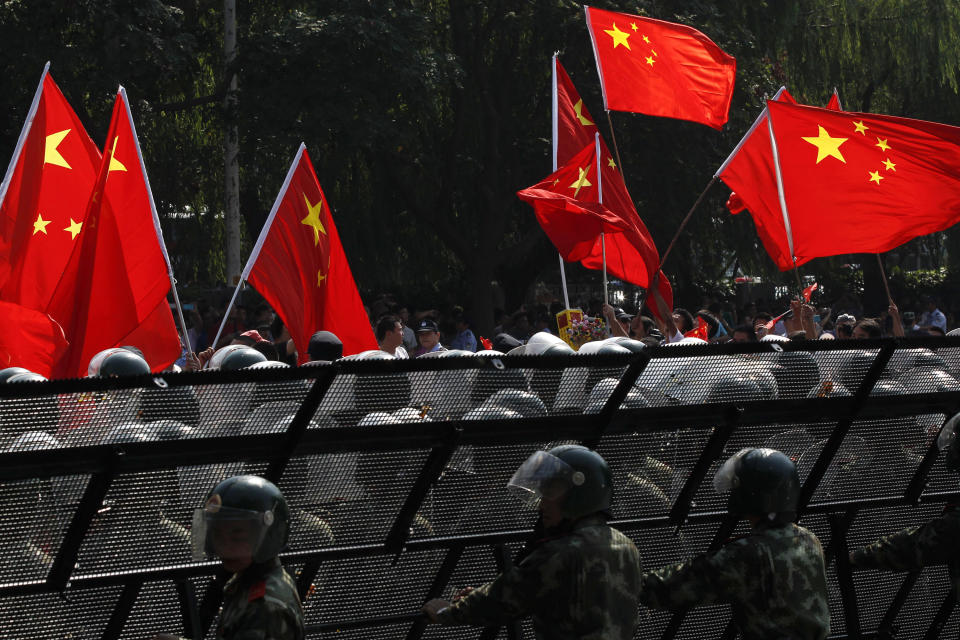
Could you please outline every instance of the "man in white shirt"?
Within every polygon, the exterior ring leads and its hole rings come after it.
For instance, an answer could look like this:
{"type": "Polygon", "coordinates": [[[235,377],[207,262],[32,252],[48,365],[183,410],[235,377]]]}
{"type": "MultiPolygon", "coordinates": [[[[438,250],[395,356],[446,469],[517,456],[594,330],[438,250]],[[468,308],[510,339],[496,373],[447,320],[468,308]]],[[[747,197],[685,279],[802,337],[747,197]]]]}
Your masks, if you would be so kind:
{"type": "Polygon", "coordinates": [[[399,318],[393,315],[387,315],[380,318],[375,328],[375,335],[380,349],[385,352],[399,359],[406,359],[410,357],[403,346],[403,326],[399,318]]]}

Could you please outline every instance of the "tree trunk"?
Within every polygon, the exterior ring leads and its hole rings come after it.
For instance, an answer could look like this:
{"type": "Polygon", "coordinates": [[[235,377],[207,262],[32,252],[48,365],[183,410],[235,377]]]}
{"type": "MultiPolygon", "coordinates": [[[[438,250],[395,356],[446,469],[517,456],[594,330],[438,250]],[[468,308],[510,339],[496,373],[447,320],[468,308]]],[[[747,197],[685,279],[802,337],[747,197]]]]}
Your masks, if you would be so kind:
{"type": "Polygon", "coordinates": [[[224,144],[225,186],[224,207],[225,211],[226,259],[226,282],[236,285],[239,281],[241,268],[240,261],[241,238],[240,231],[239,184],[237,106],[237,76],[232,70],[237,53],[236,24],[236,0],[224,0],[224,60],[227,73],[231,74],[224,102],[225,137],[224,144]]]}

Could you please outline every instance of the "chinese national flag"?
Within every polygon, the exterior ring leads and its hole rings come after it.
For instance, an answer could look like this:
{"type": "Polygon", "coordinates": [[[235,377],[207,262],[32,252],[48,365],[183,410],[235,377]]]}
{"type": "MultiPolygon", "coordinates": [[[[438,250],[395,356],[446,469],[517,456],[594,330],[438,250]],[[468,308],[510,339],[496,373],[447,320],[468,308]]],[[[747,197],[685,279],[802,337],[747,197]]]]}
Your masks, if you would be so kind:
{"type": "MultiPolygon", "coordinates": [[[[798,258],[795,266],[791,252],[779,200],[773,156],[770,142],[766,108],[764,110],[741,141],[739,146],[721,168],[717,174],[733,192],[727,202],[727,207],[734,215],[745,209],[749,211],[765,249],[781,271],[789,270],[810,260],[798,258]]],[[[796,100],[785,88],[781,88],[774,99],[789,104],[796,104],[796,100]]],[[[840,110],[839,96],[833,93],[828,104],[827,109],[840,110]]]]}
{"type": "Polygon", "coordinates": [[[683,334],[686,337],[692,337],[701,339],[705,341],[709,341],[709,324],[703,320],[700,316],[697,316],[697,326],[693,329],[683,334]]]}
{"type": "Polygon", "coordinates": [[[141,349],[154,371],[162,370],[174,362],[181,352],[180,342],[166,298],[170,285],[168,262],[125,91],[121,86],[117,95],[95,188],[90,197],[79,249],[70,258],[47,312],[62,325],[71,346],[54,371],[58,377],[77,377],[85,375],[91,357],[103,349],[130,344],[141,349]]]}
{"type": "Polygon", "coordinates": [[[960,220],[960,127],[882,115],[836,111],[769,101],[768,110],[777,146],[785,203],[793,233],[795,255],[801,260],[847,253],[883,253],[916,237],[943,230],[960,220]]]}
{"type": "Polygon", "coordinates": [[[688,26],[627,14],[586,7],[587,24],[591,37],[606,108],[693,121],[720,129],[727,120],[734,85],[736,65],[734,58],[723,51],[704,34],[688,26]]]}
{"type": "Polygon", "coordinates": [[[0,315],[4,318],[5,329],[0,334],[0,369],[15,366],[23,367],[46,377],[51,377],[54,364],[68,347],[61,326],[46,314],[10,302],[0,301],[0,315]]]}
{"type": "Polygon", "coordinates": [[[243,277],[267,300],[280,316],[294,341],[301,363],[309,360],[308,343],[313,333],[320,330],[332,331],[343,343],[344,356],[378,347],[343,249],[328,205],[305,147],[301,144],[283,186],[244,270],[243,277]]]}
{"type": "MultiPolygon", "coordinates": [[[[603,204],[607,211],[621,219],[625,228],[634,228],[633,232],[625,236],[612,247],[608,238],[607,246],[609,270],[611,249],[620,252],[618,263],[625,266],[622,273],[617,273],[616,277],[644,287],[649,287],[649,274],[653,273],[659,264],[659,256],[651,236],[637,213],[622,176],[609,150],[601,137],[599,141],[601,157],[600,167],[603,192],[603,204]],[[635,265],[640,263],[646,265],[641,269],[632,269],[627,265],[635,265]],[[637,241],[631,254],[631,240],[637,241]]],[[[556,147],[557,166],[565,165],[588,145],[595,150],[595,138],[598,131],[595,122],[559,60],[554,56],[555,91],[556,105],[554,138],[556,147]]],[[[591,251],[577,259],[587,268],[602,269],[602,248],[599,242],[595,242],[591,251]]],[[[672,288],[664,275],[659,280],[658,289],[668,306],[672,308],[672,288]]],[[[538,219],[543,227],[543,220],[538,212],[538,219]]]]}
{"type": "Polygon", "coordinates": [[[45,69],[0,192],[0,299],[35,310],[45,310],[75,246],[82,239],[87,202],[93,189],[100,164],[100,153],[50,75],[45,69]]]}
{"type": "Polygon", "coordinates": [[[818,283],[815,282],[811,285],[803,289],[802,295],[805,301],[808,303],[810,302],[813,294],[818,288],[818,283]]]}

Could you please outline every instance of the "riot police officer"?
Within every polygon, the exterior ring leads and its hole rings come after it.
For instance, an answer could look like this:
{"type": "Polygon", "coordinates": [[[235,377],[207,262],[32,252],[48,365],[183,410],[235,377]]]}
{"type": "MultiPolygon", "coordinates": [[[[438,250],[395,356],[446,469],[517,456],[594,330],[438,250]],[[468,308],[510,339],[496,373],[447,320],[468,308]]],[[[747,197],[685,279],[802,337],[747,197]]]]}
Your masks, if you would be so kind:
{"type": "MultiPolygon", "coordinates": [[[[918,571],[926,566],[947,564],[954,565],[950,573],[954,589],[960,588],[960,573],[955,566],[960,557],[960,547],[957,542],[960,537],[960,509],[955,505],[950,505],[944,511],[943,515],[921,526],[910,527],[882,538],[850,553],[851,566],[855,569],[877,569],[889,571],[918,571]]],[[[955,473],[960,472],[960,414],[956,414],[946,422],[938,438],[938,447],[944,455],[944,464],[947,470],[955,473]]]]}
{"type": "Polygon", "coordinates": [[[730,491],[728,511],[746,517],[752,526],[751,534],[727,544],[715,552],[644,574],[640,601],[648,607],[681,611],[693,606],[722,602],[731,604],[734,618],[744,640],[756,640],[772,638],[823,639],[829,633],[829,613],[823,552],[820,542],[813,533],[794,524],[801,485],[795,465],[786,455],[772,449],[742,449],[722,465],[714,479],[714,487],[721,492],[730,491]]]}
{"type": "MultiPolygon", "coordinates": [[[[272,638],[288,640],[302,640],[304,636],[302,608],[293,579],[283,569],[277,556],[286,543],[289,530],[289,512],[285,498],[275,485],[259,477],[246,475],[228,478],[217,485],[208,496],[203,506],[195,511],[191,534],[195,560],[214,555],[221,560],[223,567],[234,574],[227,582],[215,637],[219,640],[238,640],[242,638],[272,638]]],[[[163,634],[153,640],[170,640],[176,637],[163,634]]]]}
{"type": "Polygon", "coordinates": [[[623,534],[607,525],[613,492],[611,471],[601,456],[583,446],[565,445],[546,451],[537,451],[522,464],[508,483],[508,489],[526,503],[538,506],[540,517],[534,536],[522,553],[518,564],[453,603],[438,598],[427,602],[422,609],[432,622],[448,625],[498,625],[527,616],[531,617],[537,637],[552,638],[595,637],[628,639],[634,637],[640,574],[640,556],[633,542],[623,534]]]}

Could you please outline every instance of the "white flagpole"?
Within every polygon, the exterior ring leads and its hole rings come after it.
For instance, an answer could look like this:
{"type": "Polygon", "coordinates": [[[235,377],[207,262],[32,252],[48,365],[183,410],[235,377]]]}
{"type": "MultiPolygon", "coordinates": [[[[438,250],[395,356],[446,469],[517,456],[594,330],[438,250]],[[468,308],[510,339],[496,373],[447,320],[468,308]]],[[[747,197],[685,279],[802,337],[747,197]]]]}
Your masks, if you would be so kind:
{"type": "MultiPolygon", "coordinates": [[[[768,114],[768,110],[765,105],[764,108],[736,146],[714,175],[714,178],[719,177],[734,158],[754,131],[760,124],[763,119],[768,114]]],[[[781,86],[774,96],[773,100],[779,100],[780,96],[786,91],[785,87],[781,86]]]]}
{"type": "MultiPolygon", "coordinates": [[[[557,158],[558,152],[558,108],[557,75],[558,53],[555,52],[552,59],[552,171],[556,173],[558,166],[557,158]]],[[[558,252],[558,256],[565,308],[569,309],[570,305],[566,278],[565,273],[565,264],[562,256],[558,252]]]]}
{"type": "MultiPolygon", "coordinates": [[[[602,205],[602,184],[601,163],[600,140],[599,131],[595,135],[595,147],[598,193],[598,202],[602,205]]],[[[609,304],[607,270],[605,244],[605,234],[602,230],[600,235],[601,239],[604,298],[604,302],[609,304]]]]}
{"type": "Polygon", "coordinates": [[[187,352],[193,351],[177,290],[176,283],[167,249],[165,245],[157,211],[148,176],[145,167],[143,156],[126,92],[124,86],[119,86],[119,92],[122,98],[134,142],[143,179],[147,190],[154,227],[158,242],[167,267],[168,276],[183,335],[183,339],[187,352]]]}
{"type": "Polygon", "coordinates": [[[838,91],[836,87],[834,87],[833,94],[836,96],[837,100],[838,107],[842,112],[843,108],[842,103],[840,99],[838,91]]]}
{"type": "Polygon", "coordinates": [[[604,107],[605,110],[609,111],[607,104],[607,98],[605,88],[605,84],[603,80],[603,73],[599,61],[599,57],[597,54],[597,47],[592,26],[589,9],[589,5],[584,5],[585,16],[591,40],[592,49],[594,53],[595,61],[600,82],[604,107]]]}
{"type": "Polygon", "coordinates": [[[293,175],[305,149],[305,145],[302,141],[289,169],[282,186],[260,233],[241,275],[240,280],[226,309],[221,323],[212,345],[216,345],[224,328],[231,309],[237,297],[240,288],[249,275],[257,259],[278,211],[280,205],[287,191],[293,175]]]}
{"type": "Polygon", "coordinates": [[[19,137],[12,157],[0,187],[0,205],[2,205],[9,187],[12,176],[28,135],[32,127],[32,123],[35,117],[43,90],[44,82],[49,70],[50,64],[49,60],[45,65],[36,91],[19,137]]]}
{"type": "Polygon", "coordinates": [[[794,251],[794,242],[792,234],[792,230],[785,197],[778,148],[772,123],[772,118],[768,116],[767,121],[768,129],[774,161],[779,200],[784,223],[791,258],[796,262],[794,251]]]}

